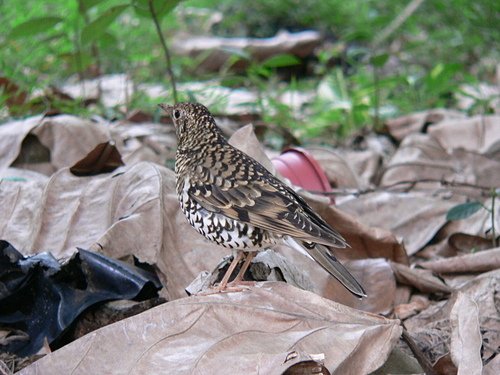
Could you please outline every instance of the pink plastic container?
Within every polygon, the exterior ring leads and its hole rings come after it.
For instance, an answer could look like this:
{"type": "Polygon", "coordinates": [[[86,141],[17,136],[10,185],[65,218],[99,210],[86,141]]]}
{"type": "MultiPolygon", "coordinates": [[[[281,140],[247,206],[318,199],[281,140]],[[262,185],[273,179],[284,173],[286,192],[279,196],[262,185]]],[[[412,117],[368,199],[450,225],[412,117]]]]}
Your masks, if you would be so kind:
{"type": "MultiPolygon", "coordinates": [[[[289,179],[293,184],[312,191],[331,192],[332,190],[328,180],[323,170],[317,161],[305,150],[301,148],[290,148],[283,151],[281,155],[272,159],[272,162],[277,171],[283,176],[289,179]]],[[[334,204],[334,198],[330,197],[331,203],[334,204]]]]}

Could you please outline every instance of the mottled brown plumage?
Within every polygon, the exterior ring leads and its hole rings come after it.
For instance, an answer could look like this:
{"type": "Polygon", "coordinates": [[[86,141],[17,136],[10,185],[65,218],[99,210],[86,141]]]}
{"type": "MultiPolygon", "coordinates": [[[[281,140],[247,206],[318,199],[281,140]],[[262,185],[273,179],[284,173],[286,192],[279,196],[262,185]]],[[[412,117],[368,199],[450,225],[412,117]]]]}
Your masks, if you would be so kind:
{"type": "MultiPolygon", "coordinates": [[[[181,207],[191,225],[207,238],[223,246],[251,253],[282,240],[292,239],[303,247],[311,257],[336,278],[350,291],[357,296],[366,296],[362,287],[347,270],[336,259],[326,246],[345,248],[347,244],[340,234],[333,229],[295,192],[276,178],[259,163],[227,142],[208,110],[202,104],[180,103],[174,106],[160,105],[173,119],[178,140],[175,169],[176,175],[176,187],[181,207]]],[[[226,275],[221,284],[224,289],[230,275],[226,275]]],[[[241,271],[236,279],[241,279],[241,271]]],[[[245,265],[250,265],[248,259],[245,265]]]]}

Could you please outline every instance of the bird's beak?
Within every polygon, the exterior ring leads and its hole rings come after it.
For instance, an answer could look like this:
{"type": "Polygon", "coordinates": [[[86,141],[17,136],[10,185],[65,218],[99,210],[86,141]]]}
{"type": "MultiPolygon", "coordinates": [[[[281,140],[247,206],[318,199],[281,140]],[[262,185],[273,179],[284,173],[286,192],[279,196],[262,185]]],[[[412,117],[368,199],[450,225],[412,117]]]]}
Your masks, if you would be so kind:
{"type": "Polygon", "coordinates": [[[167,115],[171,116],[172,114],[173,106],[166,104],[161,103],[163,104],[158,104],[159,107],[164,110],[167,114],[167,115]]]}

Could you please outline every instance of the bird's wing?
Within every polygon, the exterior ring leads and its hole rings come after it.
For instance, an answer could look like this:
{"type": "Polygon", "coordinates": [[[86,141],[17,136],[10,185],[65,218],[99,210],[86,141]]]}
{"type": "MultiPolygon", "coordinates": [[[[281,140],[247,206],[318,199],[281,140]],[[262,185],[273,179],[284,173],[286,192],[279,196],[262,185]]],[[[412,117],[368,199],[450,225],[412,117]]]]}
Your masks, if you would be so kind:
{"type": "Polygon", "coordinates": [[[347,247],[346,243],[342,236],[328,225],[320,216],[316,214],[302,198],[291,189],[278,180],[267,170],[253,159],[244,154],[231,149],[233,157],[242,158],[239,162],[231,161],[227,163],[208,161],[191,171],[188,194],[202,206],[210,211],[221,213],[229,217],[278,234],[291,236],[298,239],[336,247],[347,247]]]}

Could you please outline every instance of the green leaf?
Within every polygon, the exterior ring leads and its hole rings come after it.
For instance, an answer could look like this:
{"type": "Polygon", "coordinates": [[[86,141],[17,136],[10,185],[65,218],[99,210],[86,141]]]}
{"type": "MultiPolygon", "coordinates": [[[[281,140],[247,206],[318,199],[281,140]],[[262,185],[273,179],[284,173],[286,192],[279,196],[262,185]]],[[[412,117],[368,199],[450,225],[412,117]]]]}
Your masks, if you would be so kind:
{"type": "MultiPolygon", "coordinates": [[[[155,13],[159,19],[160,19],[174,9],[182,0],[152,0],[155,13]]],[[[134,9],[137,15],[148,18],[151,18],[151,14],[149,6],[149,0],[133,0],[134,9]]]]}
{"type": "Polygon", "coordinates": [[[106,49],[110,48],[110,49],[115,47],[118,46],[118,40],[113,34],[108,31],[107,31],[103,33],[99,39],[99,46],[106,49]]]}
{"type": "Polygon", "coordinates": [[[81,40],[83,44],[88,44],[98,39],[115,20],[130,4],[121,4],[113,7],[107,10],[100,16],[95,20],[90,23],[83,28],[81,36],[81,40]]]}
{"type": "Polygon", "coordinates": [[[32,36],[38,34],[44,33],[50,30],[63,20],[61,17],[48,16],[50,17],[41,17],[33,18],[18,25],[13,28],[9,34],[9,38],[19,38],[32,36]]]}
{"type": "Polygon", "coordinates": [[[84,11],[88,11],[90,9],[103,1],[104,0],[80,0],[82,5],[82,7],[84,11]]]}
{"type": "Polygon", "coordinates": [[[376,55],[371,57],[371,61],[372,65],[379,68],[384,66],[388,60],[389,59],[389,55],[388,53],[384,53],[382,54],[376,55]]]}
{"type": "Polygon", "coordinates": [[[469,202],[457,205],[451,208],[448,212],[446,218],[449,221],[466,219],[478,211],[483,207],[481,203],[477,201],[472,201],[474,202],[469,202]]]}
{"type": "Polygon", "coordinates": [[[300,63],[300,59],[293,55],[287,54],[280,54],[271,57],[263,62],[262,65],[263,66],[267,68],[274,68],[287,67],[296,65],[300,63]]]}

